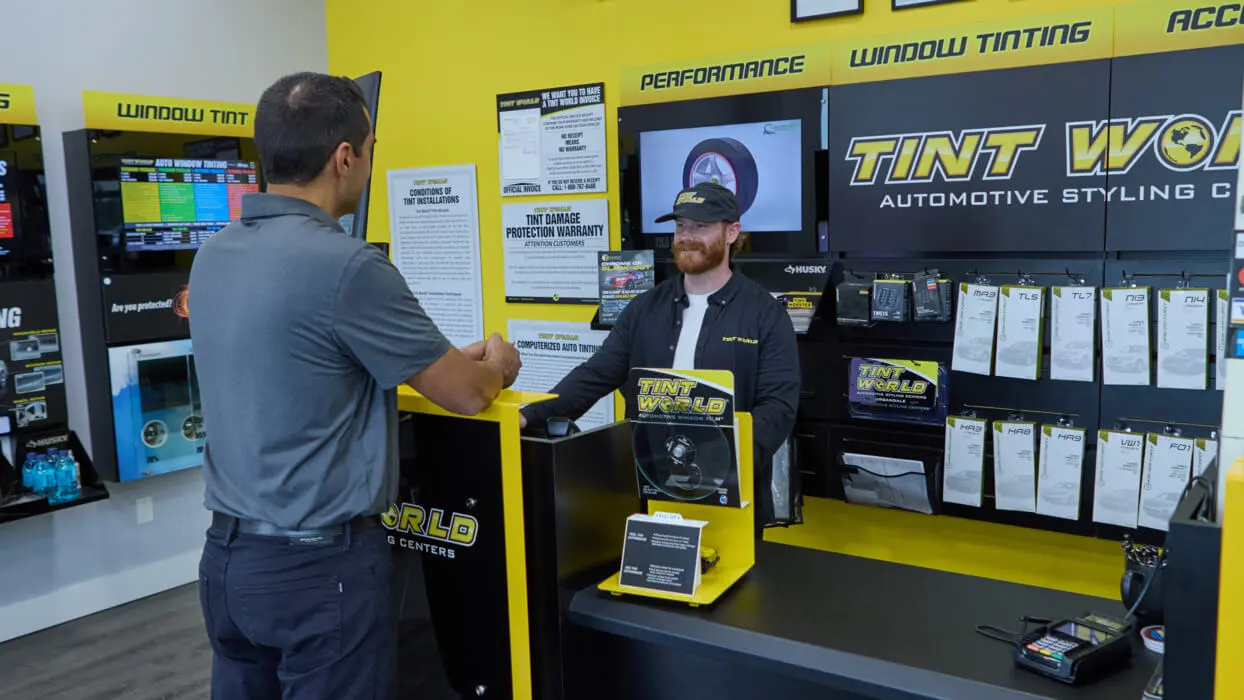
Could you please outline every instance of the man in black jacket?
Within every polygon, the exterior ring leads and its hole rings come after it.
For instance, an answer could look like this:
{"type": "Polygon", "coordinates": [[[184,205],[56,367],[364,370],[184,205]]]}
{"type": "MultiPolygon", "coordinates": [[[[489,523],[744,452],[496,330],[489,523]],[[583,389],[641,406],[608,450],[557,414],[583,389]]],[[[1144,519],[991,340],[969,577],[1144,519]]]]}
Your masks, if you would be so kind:
{"type": "Polygon", "coordinates": [[[795,334],[786,309],[762,287],[731,267],[731,258],[742,246],[739,208],[733,192],[715,183],[703,183],[679,192],[672,212],[656,221],[677,220],[672,251],[680,274],[633,300],[621,314],[599,351],[569,373],[552,391],[559,398],[525,407],[521,421],[524,426],[540,427],[552,417],[577,419],[604,396],[622,387],[633,367],[730,370],[734,373],[736,410],[750,412],[754,421],[755,473],[758,528],[772,521],[771,465],[773,456],[792,433],[801,385],[795,334]]]}

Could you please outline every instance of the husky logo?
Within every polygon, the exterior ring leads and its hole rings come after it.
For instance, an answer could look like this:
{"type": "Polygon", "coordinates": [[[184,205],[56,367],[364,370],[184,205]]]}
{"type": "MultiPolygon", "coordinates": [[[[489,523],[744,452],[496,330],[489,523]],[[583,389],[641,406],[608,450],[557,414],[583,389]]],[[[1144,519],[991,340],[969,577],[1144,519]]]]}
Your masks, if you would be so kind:
{"type": "Polygon", "coordinates": [[[1233,169],[1239,157],[1241,145],[1242,114],[1240,110],[1232,110],[1216,124],[1200,114],[1164,115],[1067,123],[1067,175],[1073,177],[1098,176],[1107,173],[1126,174],[1137,164],[1148,150],[1166,168],[1175,172],[1226,170],[1233,169]]]}
{"type": "Polygon", "coordinates": [[[21,327],[22,317],[22,311],[21,307],[10,307],[6,308],[0,308],[0,329],[15,329],[21,327]]]}
{"type": "Polygon", "coordinates": [[[978,161],[985,160],[980,177],[986,180],[1003,180],[1011,178],[1023,152],[1038,149],[1045,130],[1045,125],[1022,126],[963,130],[957,133],[946,131],[887,135],[852,138],[845,157],[855,165],[850,185],[873,185],[884,169],[886,184],[928,183],[938,179],[948,182],[968,181],[978,172],[978,161]]]}
{"type": "Polygon", "coordinates": [[[827,265],[788,265],[784,270],[789,274],[825,274],[827,271],[827,265]]]}

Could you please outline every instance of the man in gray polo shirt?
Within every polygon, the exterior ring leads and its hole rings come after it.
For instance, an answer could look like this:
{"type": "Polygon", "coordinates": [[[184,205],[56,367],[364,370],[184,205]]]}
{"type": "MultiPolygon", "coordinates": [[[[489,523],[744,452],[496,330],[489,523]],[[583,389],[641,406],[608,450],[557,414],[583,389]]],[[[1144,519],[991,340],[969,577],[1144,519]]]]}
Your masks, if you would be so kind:
{"type": "Polygon", "coordinates": [[[207,438],[203,467],[207,507],[213,514],[200,567],[200,597],[213,653],[213,700],[383,700],[393,696],[397,617],[391,607],[390,552],[377,516],[391,504],[397,492],[396,387],[405,382],[445,409],[470,416],[485,408],[516,376],[520,365],[516,349],[498,336],[455,350],[423,311],[399,273],[380,250],[345,234],[336,219],[353,211],[369,176],[374,136],[362,94],[349,79],[306,73],[283,77],[263,94],[255,114],[255,139],[269,191],[243,198],[241,219],[220,231],[197,252],[190,277],[190,324],[207,438]]]}

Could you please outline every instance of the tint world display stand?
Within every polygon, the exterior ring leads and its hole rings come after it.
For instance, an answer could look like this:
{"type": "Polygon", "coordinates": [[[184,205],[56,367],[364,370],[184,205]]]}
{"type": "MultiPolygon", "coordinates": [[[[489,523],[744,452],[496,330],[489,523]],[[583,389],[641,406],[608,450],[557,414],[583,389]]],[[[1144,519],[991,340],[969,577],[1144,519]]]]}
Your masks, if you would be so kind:
{"type": "Polygon", "coordinates": [[[205,441],[188,319],[189,271],[199,246],[240,215],[242,196],[261,190],[257,154],[252,139],[254,105],[94,92],[83,93],[86,129],[64,133],[75,285],[77,290],[92,458],[103,480],[123,482],[201,466],[205,441]]]}
{"type": "MultiPolygon", "coordinates": [[[[397,556],[398,591],[410,585],[411,569],[404,560],[421,555],[431,620],[448,683],[464,695],[522,700],[533,698],[529,625],[522,464],[518,410],[521,406],[551,398],[547,395],[506,391],[478,416],[464,417],[446,411],[404,386],[399,393],[399,411],[409,412],[415,448],[402,497],[382,518],[397,556]]],[[[398,649],[403,660],[409,651],[398,649]]]]}
{"type": "Polygon", "coordinates": [[[735,414],[739,448],[738,453],[740,498],[745,505],[736,507],[648,500],[646,514],[677,513],[687,520],[708,522],[702,534],[704,547],[713,547],[722,562],[702,575],[701,583],[691,597],[660,591],[646,590],[620,585],[621,572],[616,573],[599,584],[599,589],[617,595],[631,595],[686,603],[694,607],[710,605],[723,595],[754,567],[756,561],[752,418],[750,414],[741,412],[735,414]]]}
{"type": "Polygon", "coordinates": [[[0,437],[4,447],[0,462],[0,523],[10,522],[107,498],[109,493],[100,482],[76,435],[69,430],[64,368],[53,269],[44,159],[32,88],[20,85],[0,85],[4,100],[0,102],[0,437]],[[76,497],[54,503],[30,484],[23,483],[22,467],[28,453],[46,454],[50,448],[71,451],[77,464],[81,486],[76,497]]]}
{"type": "Polygon", "coordinates": [[[560,438],[518,437],[517,408],[550,396],[506,391],[483,414],[468,418],[447,413],[405,387],[399,393],[401,455],[400,497],[383,519],[394,554],[394,589],[399,630],[400,697],[443,697],[450,693],[466,697],[564,699],[565,660],[574,652],[568,624],[569,605],[575,593],[617,570],[627,515],[634,512],[637,493],[630,422],[624,421],[560,438]]]}

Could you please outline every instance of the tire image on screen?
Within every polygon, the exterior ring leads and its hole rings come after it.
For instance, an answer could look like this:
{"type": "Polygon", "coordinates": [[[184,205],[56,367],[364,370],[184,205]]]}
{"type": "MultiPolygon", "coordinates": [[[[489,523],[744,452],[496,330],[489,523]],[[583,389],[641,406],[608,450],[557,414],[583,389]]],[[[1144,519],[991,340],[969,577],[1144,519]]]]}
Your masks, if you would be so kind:
{"type": "Polygon", "coordinates": [[[729,189],[736,195],[741,215],[747,212],[755,200],[758,189],[758,171],[754,157],[742,142],[732,138],[711,138],[698,143],[689,154],[684,164],[683,177],[684,186],[689,187],[705,182],[713,182],[729,189]]]}

